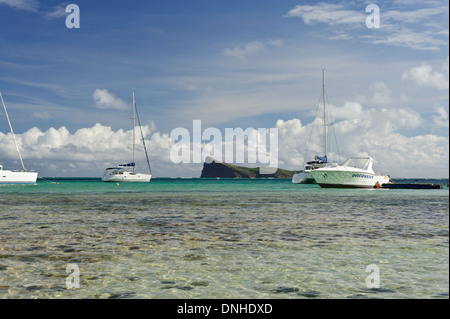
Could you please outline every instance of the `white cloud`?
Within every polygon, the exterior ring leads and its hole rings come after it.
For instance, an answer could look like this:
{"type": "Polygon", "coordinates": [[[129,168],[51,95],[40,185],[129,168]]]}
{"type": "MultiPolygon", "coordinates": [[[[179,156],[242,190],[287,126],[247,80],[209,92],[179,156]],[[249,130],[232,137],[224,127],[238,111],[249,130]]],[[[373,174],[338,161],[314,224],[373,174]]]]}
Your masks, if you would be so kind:
{"type": "Polygon", "coordinates": [[[377,81],[371,85],[369,89],[372,91],[373,95],[372,99],[375,104],[382,104],[380,105],[390,104],[392,101],[392,93],[388,86],[384,83],[380,81],[377,81]]]}
{"type": "MultiPolygon", "coordinates": [[[[398,133],[397,129],[418,121],[417,114],[406,109],[394,110],[383,110],[366,109],[356,102],[348,102],[340,109],[347,112],[348,119],[341,114],[341,120],[335,123],[329,132],[336,132],[336,137],[332,137],[333,148],[330,156],[339,161],[345,160],[346,157],[369,155],[375,158],[376,164],[375,168],[381,172],[396,177],[448,177],[449,138],[430,134],[408,137],[398,133]],[[334,143],[337,138],[338,148],[334,143]],[[341,157],[337,157],[338,149],[341,157]]],[[[42,131],[36,127],[16,136],[27,168],[40,172],[40,176],[101,176],[106,167],[131,160],[131,150],[132,130],[127,131],[121,130],[114,131],[109,127],[98,124],[92,127],[80,129],[72,133],[64,127],[54,128],[42,131]]],[[[280,120],[274,123],[279,132],[279,167],[296,170],[301,169],[305,161],[311,160],[316,155],[322,155],[323,144],[320,119],[305,125],[298,119],[280,120]]],[[[200,176],[201,164],[172,164],[170,157],[170,151],[175,142],[166,134],[151,131],[150,126],[143,126],[143,132],[153,171],[155,176],[200,176]]],[[[11,134],[0,133],[0,147],[1,161],[8,168],[12,168],[17,155],[11,134]]],[[[143,171],[146,166],[142,145],[138,143],[137,154],[138,167],[143,171]]],[[[444,125],[449,113],[443,108],[438,108],[436,122],[444,125]]]]}
{"type": "Polygon", "coordinates": [[[237,57],[242,59],[248,55],[251,54],[257,53],[263,50],[264,48],[264,44],[258,41],[253,41],[255,42],[250,42],[246,44],[243,46],[239,46],[232,48],[225,48],[223,52],[225,56],[237,57]]]}
{"type": "Polygon", "coordinates": [[[423,120],[420,114],[414,110],[406,107],[384,108],[365,108],[359,103],[346,101],[343,106],[331,106],[332,117],[337,120],[344,120],[355,121],[355,123],[368,123],[369,126],[375,126],[380,125],[377,123],[384,123],[388,122],[396,129],[414,129],[419,127],[423,124],[423,120]]]}
{"type": "MultiPolygon", "coordinates": [[[[109,127],[99,124],[94,126],[80,129],[72,133],[64,126],[57,129],[52,127],[45,131],[35,127],[21,134],[16,134],[16,138],[27,168],[39,171],[41,176],[101,176],[107,166],[114,165],[132,160],[132,130],[127,131],[121,130],[114,131],[109,127]]],[[[157,132],[150,134],[151,130],[150,126],[142,126],[143,133],[152,166],[156,167],[155,174],[170,174],[171,170],[165,172],[160,169],[170,163],[169,152],[173,142],[168,135],[157,132]]],[[[0,132],[0,151],[2,163],[13,168],[14,160],[18,158],[13,139],[10,133],[4,134],[0,132]]],[[[146,165],[142,143],[136,143],[136,159],[138,167],[145,171],[146,165]]]]}
{"type": "Polygon", "coordinates": [[[423,31],[417,32],[404,27],[401,28],[397,27],[392,28],[387,28],[388,33],[387,31],[386,35],[376,36],[366,36],[367,39],[372,39],[374,44],[384,44],[403,47],[424,51],[436,51],[440,50],[440,47],[443,46],[448,45],[448,41],[436,36],[433,31],[423,31]]]}
{"type": "Polygon", "coordinates": [[[306,24],[321,23],[325,23],[331,25],[339,25],[343,24],[347,25],[356,24],[364,24],[366,17],[363,11],[359,12],[355,10],[350,10],[344,9],[343,5],[338,4],[320,3],[316,5],[298,5],[287,13],[287,17],[301,17],[306,24]]]}
{"type": "Polygon", "coordinates": [[[279,47],[283,45],[284,41],[281,39],[270,39],[265,42],[256,41],[250,42],[244,45],[237,46],[232,48],[225,48],[222,53],[226,56],[235,57],[243,59],[250,55],[256,54],[263,51],[269,47],[279,47]]]}
{"type": "Polygon", "coordinates": [[[67,17],[68,15],[69,14],[65,12],[66,8],[69,3],[62,3],[54,7],[53,8],[52,10],[45,13],[45,17],[50,18],[48,19],[67,17]]]}
{"type": "Polygon", "coordinates": [[[401,10],[394,10],[383,12],[383,19],[397,21],[404,23],[409,23],[416,24],[421,21],[430,19],[432,17],[443,13],[444,12],[448,12],[449,8],[448,6],[439,6],[441,7],[427,8],[423,8],[411,11],[401,10]]]}
{"type": "Polygon", "coordinates": [[[6,5],[15,9],[31,11],[37,11],[40,5],[38,1],[34,0],[0,0],[0,5],[6,5]]]}
{"type": "MultiPolygon", "coordinates": [[[[335,124],[333,129],[336,133],[338,147],[334,146],[332,152],[328,155],[336,161],[344,161],[347,157],[358,156],[372,156],[375,161],[374,167],[376,171],[396,177],[424,177],[448,178],[449,173],[448,164],[449,153],[448,146],[449,141],[448,137],[443,137],[432,134],[408,137],[398,133],[390,120],[394,118],[394,114],[383,121],[369,118],[344,120],[335,124]]],[[[295,169],[301,169],[304,161],[310,160],[316,155],[323,155],[323,144],[320,131],[320,123],[315,125],[315,130],[311,135],[312,123],[302,127],[300,120],[292,120],[288,121],[278,121],[276,125],[279,129],[280,146],[279,159],[280,167],[295,169]],[[307,141],[310,141],[307,154],[307,141]]]]}
{"type": "Polygon", "coordinates": [[[422,63],[422,66],[414,67],[409,70],[404,72],[401,79],[411,81],[415,83],[420,86],[425,86],[443,90],[449,90],[449,61],[447,57],[447,60],[443,67],[444,72],[434,72],[432,67],[426,63],[422,63]]]}
{"type": "Polygon", "coordinates": [[[383,44],[404,47],[417,50],[441,50],[442,47],[448,47],[448,26],[442,21],[447,21],[448,17],[448,6],[439,6],[434,2],[420,4],[428,7],[411,10],[402,10],[390,9],[386,5],[380,6],[380,13],[381,27],[370,33],[364,24],[369,14],[365,12],[364,7],[359,6],[353,10],[353,2],[347,3],[332,4],[328,3],[320,3],[316,5],[298,5],[287,13],[286,17],[294,17],[301,18],[305,24],[310,25],[317,23],[325,24],[331,27],[325,34],[335,34],[327,38],[334,40],[348,40],[352,39],[369,40],[375,44],[383,44]],[[420,31],[416,29],[420,25],[420,31]]]}
{"type": "Polygon", "coordinates": [[[97,107],[103,109],[110,109],[125,110],[129,107],[127,103],[113,94],[109,92],[105,89],[98,89],[94,92],[93,96],[96,106],[97,107]]]}
{"type": "Polygon", "coordinates": [[[443,107],[438,107],[436,110],[437,115],[433,115],[433,122],[436,126],[441,127],[448,128],[449,126],[449,118],[447,110],[443,107]]]}

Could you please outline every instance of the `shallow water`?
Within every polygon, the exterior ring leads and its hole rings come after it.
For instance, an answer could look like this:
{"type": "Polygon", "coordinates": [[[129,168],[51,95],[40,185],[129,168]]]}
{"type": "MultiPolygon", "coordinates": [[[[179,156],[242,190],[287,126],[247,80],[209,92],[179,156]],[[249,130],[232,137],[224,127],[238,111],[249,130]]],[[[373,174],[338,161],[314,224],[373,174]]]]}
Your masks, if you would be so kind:
{"type": "Polygon", "coordinates": [[[104,183],[97,179],[54,179],[39,181],[37,185],[0,185],[0,298],[449,298],[449,191],[447,187],[440,190],[352,190],[322,189],[313,185],[294,185],[289,180],[155,179],[147,184],[116,184],[104,183]],[[379,268],[379,288],[369,288],[365,281],[372,273],[365,270],[370,264],[379,268]],[[80,288],[69,289],[66,279],[78,274],[80,288]],[[65,272],[68,265],[77,265],[79,273],[65,272]]]}

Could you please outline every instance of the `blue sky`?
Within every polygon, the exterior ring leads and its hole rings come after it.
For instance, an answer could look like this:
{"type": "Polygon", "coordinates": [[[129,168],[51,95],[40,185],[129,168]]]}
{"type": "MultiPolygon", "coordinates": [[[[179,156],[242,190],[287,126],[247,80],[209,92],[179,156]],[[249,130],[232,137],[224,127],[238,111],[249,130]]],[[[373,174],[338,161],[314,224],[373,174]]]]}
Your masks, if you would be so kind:
{"type": "MultiPolygon", "coordinates": [[[[326,67],[328,98],[336,124],[337,136],[342,157],[368,154],[373,156],[381,171],[400,177],[448,177],[449,50],[448,1],[391,1],[322,2],[308,1],[84,1],[0,0],[0,88],[6,103],[28,167],[34,168],[43,176],[101,176],[103,167],[120,160],[120,142],[125,143],[130,125],[129,105],[133,88],[150,149],[155,176],[199,176],[202,165],[173,165],[168,157],[171,144],[168,134],[176,127],[192,128],[192,120],[200,119],[205,128],[211,126],[219,128],[277,127],[280,131],[280,166],[289,169],[302,169],[308,134],[321,92],[321,70],[326,67]],[[65,8],[71,2],[80,7],[80,29],[67,29],[65,8]],[[380,29],[366,28],[366,5],[376,3],[380,9],[380,29]]],[[[17,161],[8,141],[6,120],[0,116],[0,163],[13,168],[17,161]]]]}

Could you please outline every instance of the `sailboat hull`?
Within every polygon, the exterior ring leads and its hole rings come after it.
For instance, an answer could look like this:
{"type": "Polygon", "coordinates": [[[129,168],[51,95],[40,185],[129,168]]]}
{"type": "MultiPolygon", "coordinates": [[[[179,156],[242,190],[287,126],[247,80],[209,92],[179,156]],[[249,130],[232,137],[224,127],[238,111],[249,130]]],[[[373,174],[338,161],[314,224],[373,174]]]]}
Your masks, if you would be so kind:
{"type": "Polygon", "coordinates": [[[292,179],[292,183],[297,184],[316,184],[316,182],[309,172],[302,171],[302,172],[293,175],[292,179]]]}
{"type": "Polygon", "coordinates": [[[36,172],[20,172],[4,170],[0,170],[0,184],[35,184],[37,180],[38,173],[36,172]]]}
{"type": "Polygon", "coordinates": [[[124,173],[116,174],[105,174],[101,179],[105,182],[117,182],[115,183],[124,182],[150,182],[152,175],[150,174],[144,174],[128,172],[122,172],[124,173]]]}

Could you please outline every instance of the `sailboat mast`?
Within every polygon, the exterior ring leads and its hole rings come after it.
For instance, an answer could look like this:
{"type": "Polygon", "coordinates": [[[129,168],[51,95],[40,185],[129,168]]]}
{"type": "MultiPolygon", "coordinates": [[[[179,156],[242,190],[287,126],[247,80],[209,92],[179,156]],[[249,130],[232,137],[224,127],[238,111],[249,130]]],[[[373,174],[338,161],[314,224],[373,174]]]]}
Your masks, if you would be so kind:
{"type": "Polygon", "coordinates": [[[136,120],[135,111],[135,96],[134,89],[132,95],[132,99],[133,117],[133,162],[133,174],[135,171],[135,165],[136,167],[135,158],[135,118],[136,120]]]}
{"type": "Polygon", "coordinates": [[[324,115],[323,119],[324,123],[324,156],[327,156],[327,152],[328,146],[327,147],[328,137],[328,132],[327,113],[327,104],[326,95],[325,76],[325,69],[323,69],[323,95],[324,111],[324,115]]]}
{"type": "Polygon", "coordinates": [[[22,165],[23,171],[26,171],[21,154],[19,149],[15,135],[11,124],[7,110],[1,93],[0,92],[0,97],[4,108],[5,114],[7,118],[9,124],[10,130],[12,134],[15,144],[20,160],[22,165]]]}

